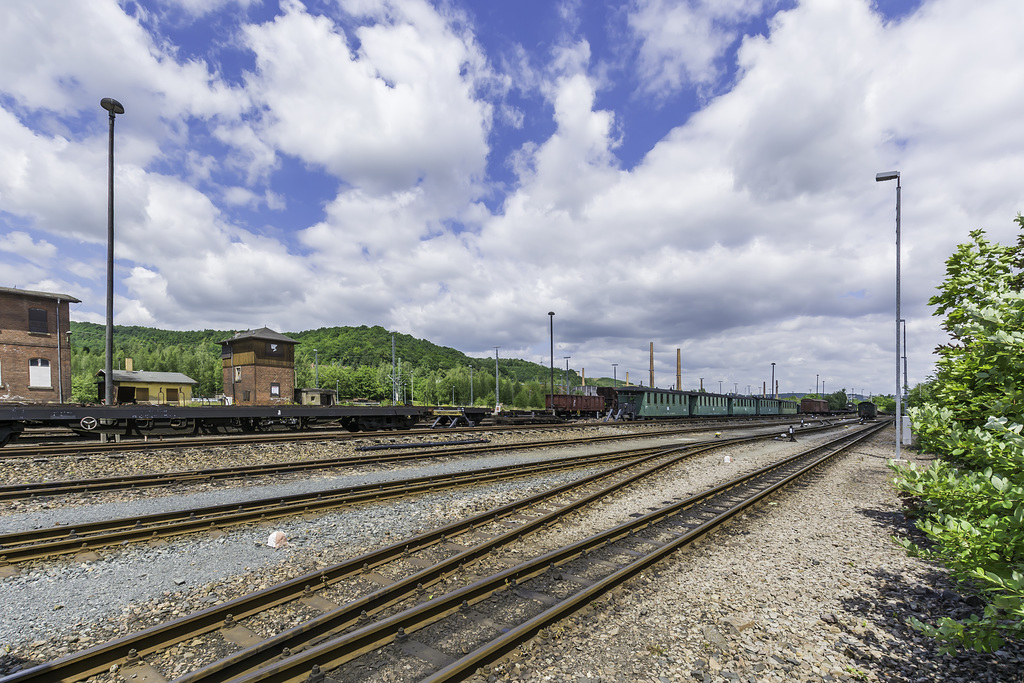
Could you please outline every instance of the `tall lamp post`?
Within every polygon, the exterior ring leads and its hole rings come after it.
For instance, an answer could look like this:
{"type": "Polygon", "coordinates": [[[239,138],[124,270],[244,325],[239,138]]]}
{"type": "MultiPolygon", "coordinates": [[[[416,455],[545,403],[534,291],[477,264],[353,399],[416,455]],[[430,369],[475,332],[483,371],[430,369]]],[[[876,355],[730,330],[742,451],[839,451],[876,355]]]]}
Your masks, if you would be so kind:
{"type": "Polygon", "coordinates": [[[565,385],[566,389],[566,395],[570,394],[569,389],[569,377],[568,373],[569,369],[569,360],[572,356],[565,356],[564,358],[566,361],[565,385]]]}
{"type": "Polygon", "coordinates": [[[613,369],[613,388],[617,388],[617,363],[613,363],[612,365],[613,369]]]}
{"type": "Polygon", "coordinates": [[[317,388],[319,387],[319,383],[318,376],[319,378],[318,365],[318,350],[313,348],[314,352],[314,368],[315,376],[314,387],[317,388]]]}
{"type": "MultiPolygon", "coordinates": [[[[553,320],[554,312],[549,312],[550,332],[550,388],[552,397],[554,396],[554,381],[553,358],[553,320]]],[[[554,398],[552,398],[552,412],[555,410],[554,405],[554,398]]]]}
{"type": "Polygon", "coordinates": [[[775,367],[776,363],[772,361],[771,366],[772,366],[771,381],[772,394],[773,398],[778,398],[776,389],[775,388],[775,379],[774,381],[775,367]]]}
{"type": "Polygon", "coordinates": [[[109,112],[108,193],[107,252],[106,327],[105,376],[104,380],[105,392],[105,405],[113,405],[113,369],[112,365],[113,345],[113,279],[114,233],[114,191],[113,184],[114,162],[114,133],[115,115],[125,113],[123,105],[113,98],[103,98],[100,103],[102,108],[109,112]]]}
{"type": "Polygon", "coordinates": [[[895,319],[896,323],[895,384],[896,441],[896,460],[901,459],[902,430],[902,408],[900,380],[901,348],[900,329],[901,311],[900,242],[901,232],[900,228],[901,188],[900,171],[893,170],[876,174],[876,182],[896,180],[896,233],[895,242],[896,246],[895,269],[895,319]]]}

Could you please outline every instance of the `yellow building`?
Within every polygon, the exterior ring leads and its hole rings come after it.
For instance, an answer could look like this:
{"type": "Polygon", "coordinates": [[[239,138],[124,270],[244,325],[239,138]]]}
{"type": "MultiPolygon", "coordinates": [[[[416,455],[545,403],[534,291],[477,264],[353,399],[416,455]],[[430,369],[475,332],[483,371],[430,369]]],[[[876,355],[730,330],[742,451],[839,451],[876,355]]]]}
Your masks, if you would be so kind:
{"type": "MultiPolygon", "coordinates": [[[[113,375],[114,396],[116,405],[130,403],[160,405],[185,405],[192,400],[193,386],[198,383],[182,373],[170,372],[157,372],[114,370],[113,375]]],[[[99,395],[103,396],[104,388],[105,371],[101,370],[96,374],[99,379],[99,395]]]]}

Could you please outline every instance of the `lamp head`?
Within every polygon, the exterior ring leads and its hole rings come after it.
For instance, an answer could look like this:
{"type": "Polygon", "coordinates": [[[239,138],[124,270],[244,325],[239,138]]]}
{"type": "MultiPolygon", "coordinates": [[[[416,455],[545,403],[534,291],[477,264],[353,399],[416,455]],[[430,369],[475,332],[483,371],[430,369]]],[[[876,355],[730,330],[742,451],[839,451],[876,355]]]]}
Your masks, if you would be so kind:
{"type": "Polygon", "coordinates": [[[899,179],[900,175],[899,171],[894,170],[892,171],[882,172],[876,174],[876,182],[886,181],[890,180],[899,179]]]}
{"type": "Polygon", "coordinates": [[[100,103],[102,107],[113,115],[118,114],[124,114],[125,110],[122,104],[113,98],[103,98],[100,103]]]}

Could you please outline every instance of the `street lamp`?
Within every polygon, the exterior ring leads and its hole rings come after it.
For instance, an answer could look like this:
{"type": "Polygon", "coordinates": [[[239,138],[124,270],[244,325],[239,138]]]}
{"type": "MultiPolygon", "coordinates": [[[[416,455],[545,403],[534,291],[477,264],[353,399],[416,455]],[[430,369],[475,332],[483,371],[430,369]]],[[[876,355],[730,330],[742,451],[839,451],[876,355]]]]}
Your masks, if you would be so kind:
{"type": "Polygon", "coordinates": [[[319,388],[318,375],[318,350],[314,348],[314,360],[315,380],[314,384],[315,388],[319,388]]]}
{"type": "Polygon", "coordinates": [[[613,388],[617,387],[617,363],[613,363],[612,365],[613,369],[613,388]]]}
{"type": "Polygon", "coordinates": [[[900,172],[894,170],[876,174],[876,182],[896,180],[896,220],[895,295],[896,346],[895,361],[895,384],[896,442],[896,460],[901,459],[902,428],[902,409],[900,385],[901,345],[900,333],[901,305],[900,252],[900,239],[901,235],[900,224],[901,187],[900,172]]]}
{"type": "Polygon", "coordinates": [[[565,356],[564,358],[566,361],[565,385],[566,389],[566,395],[570,394],[569,389],[569,377],[568,373],[569,369],[569,360],[572,356],[565,356]]]}
{"type": "MultiPolygon", "coordinates": [[[[553,321],[554,311],[548,313],[550,325],[550,381],[551,395],[554,396],[554,381],[553,358],[553,321]]],[[[554,403],[552,403],[552,409],[554,412],[554,403]]],[[[553,397],[551,401],[554,401],[553,397]]]]}
{"type": "Polygon", "coordinates": [[[114,162],[114,131],[115,115],[126,113],[123,105],[113,98],[103,98],[100,103],[102,108],[109,112],[108,191],[107,254],[106,324],[105,379],[105,405],[113,405],[113,369],[112,365],[113,343],[113,271],[114,249],[114,191],[113,184],[114,162]]]}
{"type": "Polygon", "coordinates": [[[720,396],[722,393],[722,387],[723,381],[721,380],[719,380],[720,388],[720,396]]]}
{"type": "Polygon", "coordinates": [[[775,386],[774,373],[775,375],[775,367],[776,363],[772,361],[771,366],[772,366],[771,385],[773,393],[773,397],[777,399],[778,398],[777,393],[775,386]]]}
{"type": "Polygon", "coordinates": [[[816,374],[816,383],[815,394],[818,394],[819,380],[819,374],[816,374]]]}

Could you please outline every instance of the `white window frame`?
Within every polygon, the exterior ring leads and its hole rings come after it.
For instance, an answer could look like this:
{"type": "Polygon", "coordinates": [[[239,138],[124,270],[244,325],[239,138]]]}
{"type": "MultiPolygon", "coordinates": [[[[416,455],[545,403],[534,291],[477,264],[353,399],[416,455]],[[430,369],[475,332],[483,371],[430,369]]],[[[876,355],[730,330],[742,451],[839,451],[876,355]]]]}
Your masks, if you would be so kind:
{"type": "Polygon", "coordinates": [[[43,358],[33,358],[29,360],[29,388],[47,388],[52,389],[52,376],[49,359],[43,358]]]}

